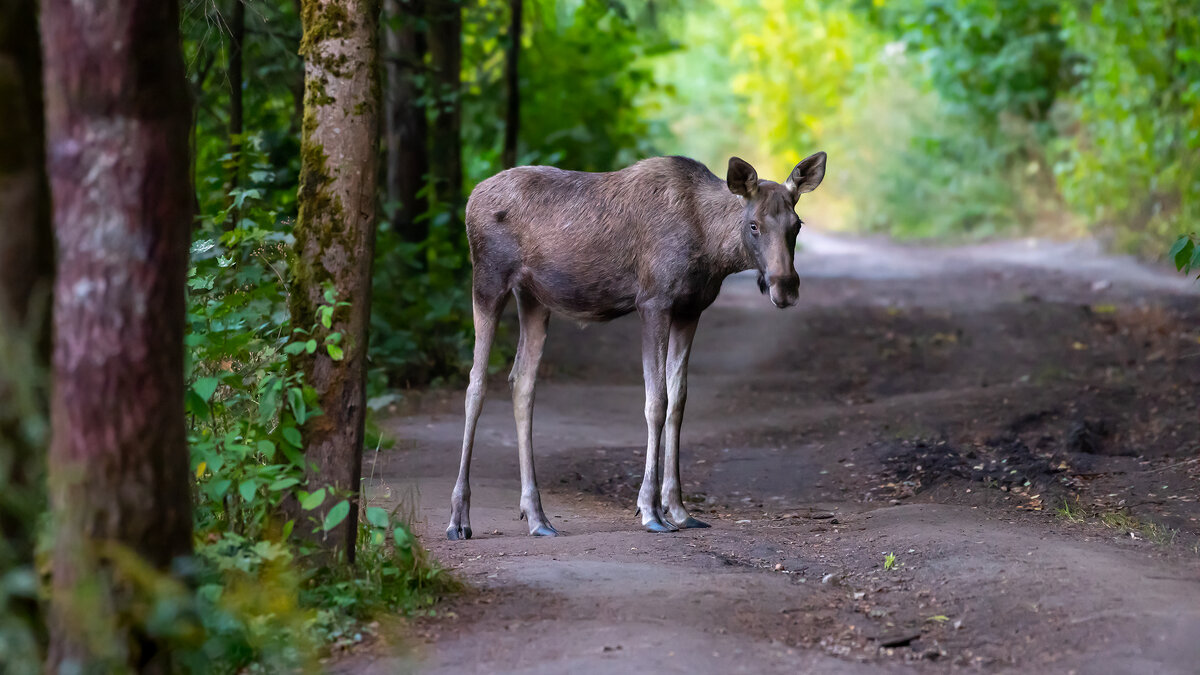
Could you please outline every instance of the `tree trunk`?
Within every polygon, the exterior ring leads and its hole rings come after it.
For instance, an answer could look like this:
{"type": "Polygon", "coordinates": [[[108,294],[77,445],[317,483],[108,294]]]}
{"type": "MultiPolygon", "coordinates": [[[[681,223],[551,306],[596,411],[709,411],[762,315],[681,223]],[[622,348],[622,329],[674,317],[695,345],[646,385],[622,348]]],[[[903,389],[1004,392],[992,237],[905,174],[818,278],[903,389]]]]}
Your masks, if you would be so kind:
{"type": "MultiPolygon", "coordinates": [[[[42,472],[45,447],[36,423],[45,418],[45,368],[48,358],[48,300],[53,271],[53,248],[49,220],[48,190],[45,179],[40,51],[35,0],[0,0],[0,119],[5,121],[0,127],[0,578],[16,568],[33,571],[37,521],[43,505],[42,472]]],[[[9,608],[26,631],[24,636],[13,634],[8,655],[14,669],[40,664],[45,635],[36,597],[9,597],[9,608]],[[30,649],[22,654],[22,644],[30,649]]]]}
{"type": "MultiPolygon", "coordinates": [[[[244,0],[234,0],[229,22],[229,51],[228,78],[230,85],[229,132],[231,161],[228,189],[231,192],[239,186],[242,171],[243,97],[243,46],[245,35],[245,7],[244,0]]],[[[238,210],[232,206],[233,198],[230,194],[228,215],[224,226],[226,230],[235,229],[239,218],[238,210]]]]}
{"type": "Polygon", "coordinates": [[[310,474],[310,491],[322,486],[334,488],[339,497],[327,500],[316,514],[320,523],[330,508],[343,498],[350,498],[350,515],[330,532],[313,533],[331,555],[342,551],[353,562],[365,416],[365,373],[375,230],[378,151],[378,73],[377,68],[378,4],[369,0],[303,0],[301,53],[306,61],[305,109],[301,153],[302,162],[298,200],[299,211],[295,231],[294,289],[289,296],[293,327],[317,331],[314,336],[322,346],[313,354],[296,355],[293,365],[316,390],[323,414],[308,420],[303,429],[306,456],[316,471],[310,474]],[[324,345],[330,330],[320,326],[318,316],[326,284],[332,286],[338,301],[351,303],[334,311],[331,331],[341,334],[342,359],[334,361],[324,345]]]}
{"type": "Polygon", "coordinates": [[[144,564],[165,572],[177,557],[190,554],[192,525],[189,463],[184,424],[183,347],[185,288],[191,207],[188,170],[189,104],[180,44],[178,3],[159,0],[42,0],[42,19],[47,159],[59,256],[55,283],[49,488],[55,524],[52,564],[49,671],[131,669],[146,673],[169,669],[169,656],[152,636],[131,625],[140,611],[133,594],[145,579],[126,553],[137,554],[144,564]]]}
{"type": "Polygon", "coordinates": [[[516,166],[518,149],[520,96],[519,77],[519,59],[522,30],[522,0],[510,0],[510,10],[509,43],[507,51],[506,72],[507,110],[502,161],[505,168],[510,168],[516,166]]]}
{"type": "Polygon", "coordinates": [[[427,147],[428,127],[425,106],[419,102],[422,94],[415,77],[424,71],[424,61],[427,48],[425,34],[418,25],[423,18],[424,0],[385,0],[387,22],[385,30],[387,51],[386,142],[387,154],[386,189],[388,202],[398,205],[391,218],[392,227],[405,241],[417,243],[428,237],[428,221],[417,218],[427,211],[428,198],[418,193],[425,187],[429,168],[429,156],[427,147]]]}
{"type": "Polygon", "coordinates": [[[460,221],[460,204],[462,200],[461,119],[461,55],[462,7],[459,0],[429,0],[429,27],[428,42],[431,64],[432,92],[434,101],[430,167],[435,197],[438,202],[451,208],[452,221],[460,221]]]}

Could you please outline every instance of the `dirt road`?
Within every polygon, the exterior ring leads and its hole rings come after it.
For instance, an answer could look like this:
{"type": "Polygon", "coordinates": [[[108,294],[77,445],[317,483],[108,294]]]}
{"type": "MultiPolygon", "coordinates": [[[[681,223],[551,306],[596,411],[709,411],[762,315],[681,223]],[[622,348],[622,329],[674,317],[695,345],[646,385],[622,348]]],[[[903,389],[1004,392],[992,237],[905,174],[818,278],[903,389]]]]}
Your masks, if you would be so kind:
{"type": "Polygon", "coordinates": [[[366,467],[377,503],[414,503],[425,544],[473,589],[407,629],[417,637],[404,645],[381,643],[340,663],[342,672],[513,673],[841,673],[983,671],[1110,673],[1200,673],[1199,476],[1200,298],[1188,281],[1080,246],[1019,242],[953,249],[913,248],[804,232],[796,264],[803,277],[800,306],[781,312],[760,296],[751,277],[731,277],[718,303],[703,316],[693,355],[682,447],[685,493],[710,528],[657,536],[641,531],[633,511],[643,460],[644,427],[637,316],[586,328],[554,319],[537,395],[533,440],[544,503],[563,538],[533,539],[517,516],[519,490],[514,429],[504,370],[495,375],[480,425],[473,476],[472,541],[448,543],[443,536],[462,432],[461,391],[423,393],[385,423],[402,441],[366,467]]]}

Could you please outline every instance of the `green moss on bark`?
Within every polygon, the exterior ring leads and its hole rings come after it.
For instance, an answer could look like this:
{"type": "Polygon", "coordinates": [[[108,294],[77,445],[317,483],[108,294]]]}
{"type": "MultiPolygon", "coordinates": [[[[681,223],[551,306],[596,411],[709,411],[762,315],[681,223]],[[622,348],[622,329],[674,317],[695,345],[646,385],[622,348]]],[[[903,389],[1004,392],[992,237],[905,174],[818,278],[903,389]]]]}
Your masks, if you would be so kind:
{"type": "Polygon", "coordinates": [[[326,3],[308,2],[304,3],[301,16],[303,31],[300,47],[300,54],[306,58],[312,56],[318,46],[323,42],[334,39],[343,39],[350,36],[355,26],[345,5],[349,0],[334,0],[326,3]]]}

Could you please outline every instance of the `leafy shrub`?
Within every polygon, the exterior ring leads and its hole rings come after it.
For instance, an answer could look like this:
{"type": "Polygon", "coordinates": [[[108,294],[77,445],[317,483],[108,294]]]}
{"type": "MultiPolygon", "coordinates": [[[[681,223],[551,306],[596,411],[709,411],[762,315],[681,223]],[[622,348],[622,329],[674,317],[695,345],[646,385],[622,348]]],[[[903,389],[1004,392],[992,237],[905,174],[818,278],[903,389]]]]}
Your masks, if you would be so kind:
{"type": "Polygon", "coordinates": [[[1200,20],[1193,2],[1182,0],[1138,0],[1133,2],[1102,0],[1085,4],[1064,3],[1064,33],[1069,44],[1086,57],[1078,66],[1080,81],[1076,97],[1064,111],[1062,157],[1056,169],[1067,202],[1099,227],[1114,234],[1118,247],[1157,257],[1168,237],[1195,229],[1200,216],[1200,20]]]}
{"type": "Polygon", "coordinates": [[[46,374],[39,365],[37,331],[29,329],[40,322],[32,317],[27,327],[9,315],[0,302],[0,664],[12,675],[40,673],[45,631],[38,615],[38,582],[34,562],[30,557],[45,503],[42,460],[49,430],[45,413],[46,374]]]}
{"type": "MultiPolygon", "coordinates": [[[[317,326],[293,326],[287,311],[288,258],[291,254],[290,222],[264,199],[276,177],[255,140],[245,145],[251,183],[232,192],[227,206],[200,224],[189,270],[187,407],[193,470],[196,478],[196,561],[191,573],[196,595],[160,599],[176,609],[165,612],[193,628],[177,628],[182,664],[195,672],[235,672],[254,663],[273,671],[309,664],[322,645],[344,644],[347,637],[362,633],[362,621],[381,609],[411,611],[427,606],[451,583],[427,558],[405,523],[393,514],[374,506],[365,509],[359,540],[359,565],[352,568],[316,557],[303,541],[289,539],[295,523],[286,514],[298,511],[301,518],[329,500],[338,500],[317,527],[328,531],[342,522],[351,508],[347,496],[306,489],[300,427],[307,419],[319,414],[315,393],[287,364],[288,354],[321,349],[340,359],[340,335],[333,333],[320,342],[312,337],[317,326]],[[223,226],[231,209],[239,215],[235,228],[226,232],[223,226]]],[[[328,290],[317,317],[328,328],[335,307],[347,303],[328,290]]]]}

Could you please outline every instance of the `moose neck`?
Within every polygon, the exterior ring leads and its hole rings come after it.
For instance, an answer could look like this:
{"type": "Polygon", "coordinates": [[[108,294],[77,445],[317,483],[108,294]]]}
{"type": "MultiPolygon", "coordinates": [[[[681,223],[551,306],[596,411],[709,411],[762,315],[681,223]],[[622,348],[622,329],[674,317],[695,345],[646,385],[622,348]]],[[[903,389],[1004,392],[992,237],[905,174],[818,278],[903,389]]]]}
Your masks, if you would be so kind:
{"type": "Polygon", "coordinates": [[[712,271],[722,278],[731,274],[755,268],[754,261],[745,244],[743,233],[743,214],[746,204],[744,199],[731,193],[725,182],[719,180],[705,184],[700,192],[704,216],[703,221],[705,233],[705,256],[712,266],[712,271]]]}

